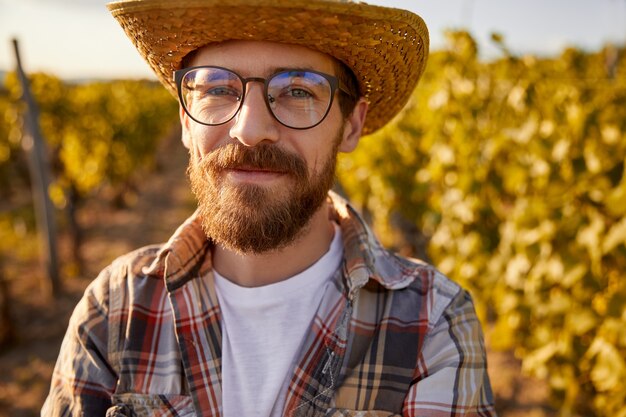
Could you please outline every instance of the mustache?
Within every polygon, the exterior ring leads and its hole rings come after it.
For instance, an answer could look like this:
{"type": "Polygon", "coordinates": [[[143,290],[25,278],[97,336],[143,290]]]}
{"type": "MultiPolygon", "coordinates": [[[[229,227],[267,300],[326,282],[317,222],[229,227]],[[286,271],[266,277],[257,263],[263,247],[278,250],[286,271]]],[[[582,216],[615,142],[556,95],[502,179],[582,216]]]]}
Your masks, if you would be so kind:
{"type": "Polygon", "coordinates": [[[252,147],[248,147],[243,145],[238,142],[233,142],[212,151],[205,155],[200,162],[200,166],[215,173],[225,170],[246,168],[280,172],[285,173],[298,178],[306,178],[308,172],[306,162],[299,156],[272,144],[262,144],[252,147]]]}

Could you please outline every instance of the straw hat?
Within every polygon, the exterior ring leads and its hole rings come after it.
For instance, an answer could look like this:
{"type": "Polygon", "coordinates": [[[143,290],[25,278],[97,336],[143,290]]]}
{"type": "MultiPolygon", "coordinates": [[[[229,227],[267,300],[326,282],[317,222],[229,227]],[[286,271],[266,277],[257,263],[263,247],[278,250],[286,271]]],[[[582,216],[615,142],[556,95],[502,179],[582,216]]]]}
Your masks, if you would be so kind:
{"type": "Polygon", "coordinates": [[[384,125],[404,107],[424,70],[429,48],[429,38],[426,26],[420,17],[408,11],[342,0],[121,0],[106,5],[141,54],[152,68],[163,85],[176,97],[173,71],[180,69],[182,59],[190,52],[209,43],[231,40],[265,40],[300,45],[328,54],[342,61],[353,70],[360,84],[361,93],[369,100],[370,106],[363,134],[371,133],[384,125]]]}

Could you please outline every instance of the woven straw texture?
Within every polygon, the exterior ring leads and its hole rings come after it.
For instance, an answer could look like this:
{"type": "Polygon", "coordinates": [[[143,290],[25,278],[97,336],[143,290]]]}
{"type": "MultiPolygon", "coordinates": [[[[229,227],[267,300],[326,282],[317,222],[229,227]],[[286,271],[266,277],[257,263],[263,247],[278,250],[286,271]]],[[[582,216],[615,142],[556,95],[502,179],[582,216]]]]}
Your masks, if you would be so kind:
{"type": "Polygon", "coordinates": [[[429,38],[426,26],[420,17],[408,11],[338,0],[125,0],[108,4],[108,8],[160,80],[171,93],[176,96],[173,71],[180,69],[182,59],[190,52],[206,44],[228,40],[263,40],[302,45],[333,56],[347,64],[355,73],[359,81],[361,92],[371,102],[363,134],[371,133],[383,126],[404,107],[424,70],[428,54],[429,38]]]}

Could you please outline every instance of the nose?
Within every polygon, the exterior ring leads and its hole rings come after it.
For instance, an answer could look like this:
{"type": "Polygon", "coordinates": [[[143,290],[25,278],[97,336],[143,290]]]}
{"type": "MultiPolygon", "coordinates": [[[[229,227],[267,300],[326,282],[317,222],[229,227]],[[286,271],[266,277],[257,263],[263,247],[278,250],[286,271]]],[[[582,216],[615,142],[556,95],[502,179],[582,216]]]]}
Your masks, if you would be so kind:
{"type": "Polygon", "coordinates": [[[244,101],[237,115],[235,116],[233,124],[230,130],[230,136],[246,146],[255,146],[264,141],[275,142],[279,139],[279,130],[276,121],[267,107],[264,97],[264,89],[262,84],[256,83],[249,83],[244,97],[244,101]]]}

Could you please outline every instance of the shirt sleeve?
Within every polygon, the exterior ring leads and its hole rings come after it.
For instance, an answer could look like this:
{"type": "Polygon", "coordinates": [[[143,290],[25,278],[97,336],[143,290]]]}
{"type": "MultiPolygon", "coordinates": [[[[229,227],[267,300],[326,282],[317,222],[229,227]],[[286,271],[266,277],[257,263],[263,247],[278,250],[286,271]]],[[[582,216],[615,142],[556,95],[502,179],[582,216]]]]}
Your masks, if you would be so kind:
{"type": "Polygon", "coordinates": [[[462,289],[444,310],[426,336],[422,350],[419,357],[417,375],[403,404],[403,415],[413,417],[448,417],[452,415],[471,417],[497,416],[493,404],[493,396],[487,371],[487,362],[482,331],[470,295],[462,289]]]}
{"type": "Polygon", "coordinates": [[[88,416],[92,417],[105,416],[107,410],[111,405],[111,398],[117,379],[115,372],[110,365],[107,356],[108,334],[108,310],[109,290],[108,269],[105,269],[100,275],[88,288],[72,314],[61,348],[53,374],[50,391],[41,411],[41,416],[88,416]]]}

